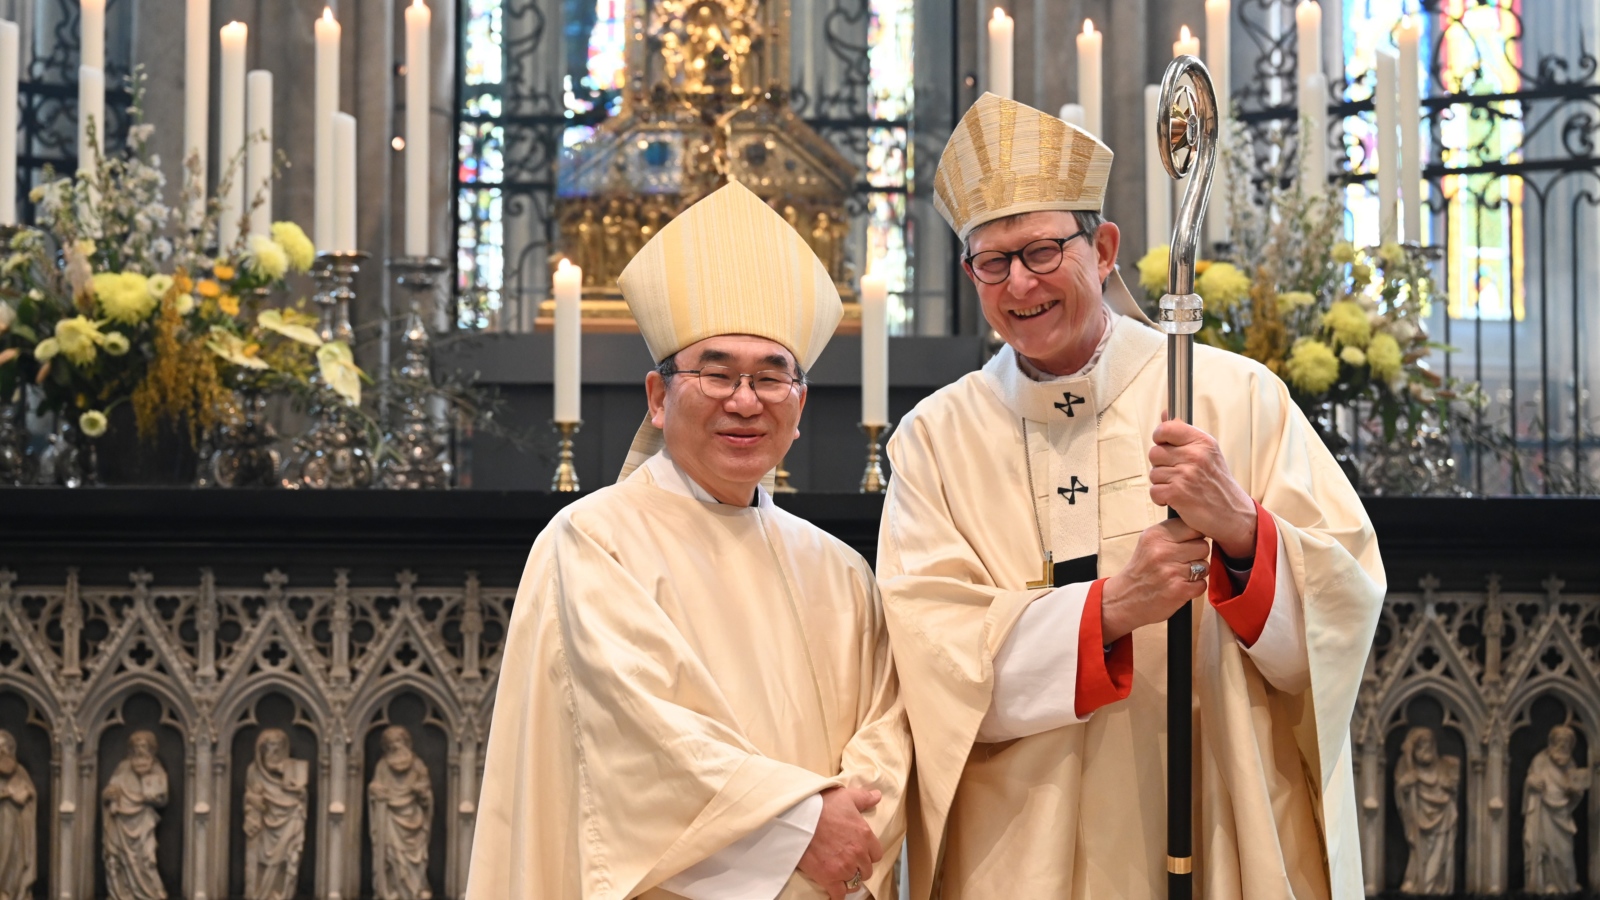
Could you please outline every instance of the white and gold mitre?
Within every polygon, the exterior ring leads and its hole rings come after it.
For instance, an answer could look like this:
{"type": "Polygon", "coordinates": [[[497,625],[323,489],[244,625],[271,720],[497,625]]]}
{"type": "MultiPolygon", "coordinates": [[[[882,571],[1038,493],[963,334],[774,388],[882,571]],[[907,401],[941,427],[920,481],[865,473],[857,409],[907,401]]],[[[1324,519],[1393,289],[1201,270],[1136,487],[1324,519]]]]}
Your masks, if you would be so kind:
{"type": "Polygon", "coordinates": [[[679,214],[641,249],[619,276],[617,283],[656,362],[704,338],[729,334],[747,334],[766,338],[788,347],[803,368],[810,368],[835,331],[843,312],[840,295],[826,269],[798,232],[756,195],[737,182],[730,182],[679,214]]]}
{"type": "Polygon", "coordinates": [[[963,241],[980,225],[996,219],[1020,213],[1049,210],[1100,212],[1113,160],[1113,152],[1087,131],[1023,104],[987,92],[966,111],[943,150],[935,175],[935,207],[963,241]]]}

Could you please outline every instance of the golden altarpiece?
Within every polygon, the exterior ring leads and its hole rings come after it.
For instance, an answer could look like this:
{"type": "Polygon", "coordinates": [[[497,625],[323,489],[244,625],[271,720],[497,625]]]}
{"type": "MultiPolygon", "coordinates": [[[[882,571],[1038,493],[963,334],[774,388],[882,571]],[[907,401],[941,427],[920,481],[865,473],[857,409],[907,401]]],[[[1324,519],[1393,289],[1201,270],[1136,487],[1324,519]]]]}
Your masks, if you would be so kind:
{"type": "MultiPolygon", "coordinates": [[[[674,216],[730,179],[740,182],[762,197],[804,237],[830,271],[847,303],[842,331],[859,328],[859,307],[853,302],[857,270],[846,260],[847,202],[859,169],[792,111],[790,101],[789,0],[658,0],[636,4],[629,21],[621,111],[598,127],[592,139],[566,153],[560,161],[556,214],[560,236],[560,253],[583,268],[583,328],[594,331],[630,331],[636,328],[617,287],[617,277],[638,250],[674,216]]],[[[546,300],[540,307],[538,326],[550,327],[554,303],[546,300]]]]}

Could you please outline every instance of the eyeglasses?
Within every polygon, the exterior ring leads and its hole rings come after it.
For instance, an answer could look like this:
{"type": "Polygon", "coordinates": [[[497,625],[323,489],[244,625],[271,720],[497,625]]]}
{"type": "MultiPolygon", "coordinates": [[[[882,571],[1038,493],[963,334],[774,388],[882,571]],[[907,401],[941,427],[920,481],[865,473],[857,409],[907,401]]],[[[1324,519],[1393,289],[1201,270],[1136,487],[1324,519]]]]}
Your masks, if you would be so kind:
{"type": "Polygon", "coordinates": [[[1003,283],[1010,277],[1012,258],[1020,258],[1024,266],[1031,272],[1038,275],[1050,274],[1058,269],[1063,258],[1065,245],[1080,236],[1088,240],[1088,231],[1082,229],[1066,238],[1049,238],[1032,241],[1020,250],[1014,251],[989,250],[965,257],[965,261],[979,281],[991,285],[1003,283]]]}
{"type": "Polygon", "coordinates": [[[732,368],[724,366],[705,366],[695,370],[680,370],[672,374],[695,376],[701,391],[707,397],[714,400],[725,400],[733,396],[745,379],[749,378],[751,387],[758,399],[767,404],[777,404],[789,399],[797,385],[802,384],[795,376],[787,372],[776,370],[765,370],[754,373],[736,373],[732,368]]]}

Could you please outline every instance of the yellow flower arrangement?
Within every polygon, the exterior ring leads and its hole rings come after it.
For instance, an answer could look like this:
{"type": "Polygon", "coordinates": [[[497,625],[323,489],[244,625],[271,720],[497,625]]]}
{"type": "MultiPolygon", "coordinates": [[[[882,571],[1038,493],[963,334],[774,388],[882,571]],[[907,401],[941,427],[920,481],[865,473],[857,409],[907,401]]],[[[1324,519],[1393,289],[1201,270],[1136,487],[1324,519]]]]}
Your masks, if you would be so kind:
{"type": "Polygon", "coordinates": [[[1367,355],[1362,349],[1352,346],[1346,346],[1339,352],[1339,359],[1355,368],[1367,365],[1367,355]]]}
{"type": "Polygon", "coordinates": [[[1337,345],[1365,348],[1371,339],[1371,325],[1367,314],[1357,302],[1344,300],[1332,304],[1322,318],[1323,323],[1332,333],[1337,345]]]}
{"type": "Polygon", "coordinates": [[[1320,341],[1309,338],[1301,338],[1292,348],[1285,366],[1289,381],[1301,390],[1311,394],[1319,394],[1329,389],[1337,381],[1339,372],[1339,361],[1330,348],[1320,341]]]}
{"type": "Polygon", "coordinates": [[[104,334],[103,348],[108,355],[118,357],[125,355],[132,348],[128,337],[120,332],[111,331],[104,334]]]}
{"type": "Polygon", "coordinates": [[[225,281],[230,281],[235,277],[236,273],[234,267],[223,260],[219,259],[215,263],[213,267],[213,275],[218,279],[225,281]]]}
{"type": "Polygon", "coordinates": [[[220,297],[222,292],[220,284],[216,281],[211,279],[201,279],[196,286],[195,290],[202,298],[213,299],[220,297]]]}
{"type": "Polygon", "coordinates": [[[147,288],[152,298],[159,300],[165,296],[172,288],[175,282],[172,276],[161,274],[151,275],[147,280],[147,288]]]}
{"type": "Polygon", "coordinates": [[[1378,258],[1386,269],[1392,268],[1402,265],[1406,260],[1405,249],[1396,242],[1386,242],[1379,247],[1377,253],[1378,258]]]}
{"type": "Polygon", "coordinates": [[[218,308],[227,315],[232,316],[238,315],[240,310],[240,302],[237,296],[226,294],[217,299],[218,308]]]}
{"type": "Polygon", "coordinates": [[[290,267],[297,272],[303,273],[309,271],[315,260],[315,247],[301,227],[295,223],[286,221],[272,223],[271,232],[272,239],[279,244],[287,255],[290,267]]]}
{"type": "Polygon", "coordinates": [[[1340,241],[1333,244],[1331,248],[1330,257],[1335,263],[1346,264],[1354,262],[1356,258],[1355,246],[1350,241],[1340,241]]]}
{"type": "Polygon", "coordinates": [[[192,294],[186,293],[181,293],[176,296],[174,300],[175,308],[179,316],[187,316],[194,311],[196,304],[195,298],[192,294]]]}
{"type": "Polygon", "coordinates": [[[146,276],[132,272],[117,273],[97,273],[92,276],[92,290],[102,313],[112,321],[127,325],[134,325],[146,319],[156,307],[157,298],[151,294],[146,276]]]}
{"type": "Polygon", "coordinates": [[[1251,284],[1251,279],[1231,263],[1213,262],[1205,271],[1196,278],[1195,287],[1196,293],[1200,294],[1205,304],[1215,310],[1224,310],[1233,307],[1248,296],[1251,284]]]}
{"type": "Polygon", "coordinates": [[[258,235],[250,237],[244,260],[245,267],[254,274],[270,281],[281,280],[287,272],[290,263],[289,258],[283,247],[269,237],[258,235]]]}
{"type": "Polygon", "coordinates": [[[1378,333],[1372,340],[1366,354],[1371,373],[1374,378],[1392,383],[1400,374],[1403,361],[1403,355],[1399,344],[1395,337],[1386,333],[1378,333]]]}
{"type": "Polygon", "coordinates": [[[1289,291],[1278,294],[1278,307],[1281,312],[1286,313],[1312,306],[1316,303],[1316,297],[1312,293],[1301,291],[1289,291]]]}

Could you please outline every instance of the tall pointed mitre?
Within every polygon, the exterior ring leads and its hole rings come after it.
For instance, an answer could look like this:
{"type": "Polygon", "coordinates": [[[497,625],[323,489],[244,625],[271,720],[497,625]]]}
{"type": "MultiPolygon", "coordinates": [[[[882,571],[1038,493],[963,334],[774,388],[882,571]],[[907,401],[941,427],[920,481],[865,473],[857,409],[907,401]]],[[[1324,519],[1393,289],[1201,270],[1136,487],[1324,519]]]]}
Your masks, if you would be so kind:
{"type": "Polygon", "coordinates": [[[942,153],[935,175],[935,207],[964,241],[977,226],[1009,215],[1042,210],[1101,211],[1114,153],[1089,132],[1026,105],[986,92],[962,117],[942,153]]]}
{"type": "MultiPolygon", "coordinates": [[[[717,335],[746,334],[766,338],[789,348],[802,368],[810,368],[833,334],[843,314],[841,297],[827,270],[803,238],[759,197],[737,182],[731,182],[692,205],[660,230],[624,268],[617,281],[654,359],[659,361],[698,341],[717,335]]],[[[646,420],[637,435],[621,474],[623,478],[662,447],[662,433],[646,420]]]]}
{"type": "MultiPolygon", "coordinates": [[[[1040,211],[1102,211],[1113,158],[1112,150],[1085,130],[1013,100],[987,92],[967,110],[946,144],[936,171],[934,206],[963,242],[982,224],[1017,214],[1040,211]]],[[[1105,284],[1105,300],[1115,311],[1149,324],[1115,269],[1105,284]]]]}

